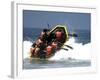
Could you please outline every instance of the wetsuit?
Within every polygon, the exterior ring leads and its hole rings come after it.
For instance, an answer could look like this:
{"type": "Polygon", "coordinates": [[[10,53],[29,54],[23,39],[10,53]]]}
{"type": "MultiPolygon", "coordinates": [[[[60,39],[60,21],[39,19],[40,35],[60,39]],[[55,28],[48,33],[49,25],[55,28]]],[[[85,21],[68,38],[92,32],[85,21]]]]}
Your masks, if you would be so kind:
{"type": "Polygon", "coordinates": [[[56,38],[55,34],[53,33],[49,33],[51,34],[47,36],[47,44],[49,44],[52,40],[56,38]]]}
{"type": "Polygon", "coordinates": [[[39,45],[39,49],[40,48],[38,56],[42,59],[45,59],[46,57],[46,51],[45,53],[46,44],[42,43],[39,45]]]}
{"type": "Polygon", "coordinates": [[[43,43],[46,43],[47,41],[48,36],[46,32],[42,37],[43,37],[42,40],[43,38],[43,43]]]}

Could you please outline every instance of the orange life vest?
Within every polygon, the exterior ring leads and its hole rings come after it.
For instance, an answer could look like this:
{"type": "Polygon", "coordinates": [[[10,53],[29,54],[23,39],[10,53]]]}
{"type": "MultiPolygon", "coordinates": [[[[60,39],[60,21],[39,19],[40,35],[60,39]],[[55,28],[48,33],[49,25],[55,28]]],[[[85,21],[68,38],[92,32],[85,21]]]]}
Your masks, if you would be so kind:
{"type": "Polygon", "coordinates": [[[51,46],[47,46],[46,50],[48,55],[51,54],[52,50],[52,47],[51,46]]]}
{"type": "Polygon", "coordinates": [[[63,32],[57,31],[56,34],[56,39],[59,40],[61,39],[62,33],[63,32]]]}

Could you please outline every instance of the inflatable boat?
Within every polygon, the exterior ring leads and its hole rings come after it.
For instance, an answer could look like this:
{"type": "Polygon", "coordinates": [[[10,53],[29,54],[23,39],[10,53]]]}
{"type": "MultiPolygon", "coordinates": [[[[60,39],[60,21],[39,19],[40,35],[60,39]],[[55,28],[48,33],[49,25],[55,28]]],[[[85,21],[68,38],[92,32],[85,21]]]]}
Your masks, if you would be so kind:
{"type": "Polygon", "coordinates": [[[40,40],[41,38],[41,35],[39,36],[37,40],[33,43],[31,48],[30,49],[30,58],[33,59],[31,58],[36,59],[47,59],[55,55],[56,52],[63,48],[64,44],[68,39],[68,33],[67,29],[65,25],[58,25],[52,28],[53,29],[47,30],[45,28],[44,32],[46,33],[47,38],[46,38],[42,36],[42,42],[41,40],[39,42],[39,38],[40,40]],[[38,42],[40,44],[38,45],[42,44],[40,45],[42,46],[37,46],[38,42]]]}

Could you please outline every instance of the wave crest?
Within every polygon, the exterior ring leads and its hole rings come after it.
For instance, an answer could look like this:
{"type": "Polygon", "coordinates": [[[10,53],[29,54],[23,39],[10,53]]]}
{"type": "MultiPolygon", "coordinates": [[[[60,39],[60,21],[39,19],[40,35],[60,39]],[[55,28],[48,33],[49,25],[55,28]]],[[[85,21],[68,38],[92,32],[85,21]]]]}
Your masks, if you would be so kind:
{"type": "MultiPolygon", "coordinates": [[[[65,45],[69,45],[74,48],[73,49],[73,50],[68,48],[68,47],[65,46],[63,47],[68,49],[68,51],[64,50],[60,49],[62,50],[56,52],[54,56],[49,59],[50,60],[56,60],[69,59],[69,58],[72,59],[85,59],[83,60],[87,59],[86,60],[90,59],[90,48],[91,44],[90,43],[83,45],[81,44],[83,43],[77,43],[75,42],[75,38],[70,38],[69,41],[66,42],[65,45]]],[[[24,41],[23,43],[24,43],[23,47],[24,49],[23,50],[24,54],[23,52],[24,58],[25,58],[29,57],[28,56],[29,51],[32,44],[32,42],[30,41],[24,41]]]]}

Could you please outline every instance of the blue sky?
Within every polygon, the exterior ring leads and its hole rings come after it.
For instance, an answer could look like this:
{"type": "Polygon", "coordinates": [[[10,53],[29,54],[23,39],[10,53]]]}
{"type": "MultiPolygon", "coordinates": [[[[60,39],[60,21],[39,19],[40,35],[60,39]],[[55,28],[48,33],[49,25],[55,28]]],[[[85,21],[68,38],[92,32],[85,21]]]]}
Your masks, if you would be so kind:
{"type": "Polygon", "coordinates": [[[58,24],[62,24],[66,25],[69,30],[79,29],[83,29],[90,30],[91,22],[90,23],[91,19],[91,14],[89,13],[79,13],[71,12],[73,13],[69,12],[57,12],[43,11],[37,11],[27,10],[23,10],[23,24],[24,26],[22,27],[27,28],[34,28],[32,27],[37,28],[47,28],[47,24],[51,25],[50,26],[50,27],[54,26],[58,24]]]}

